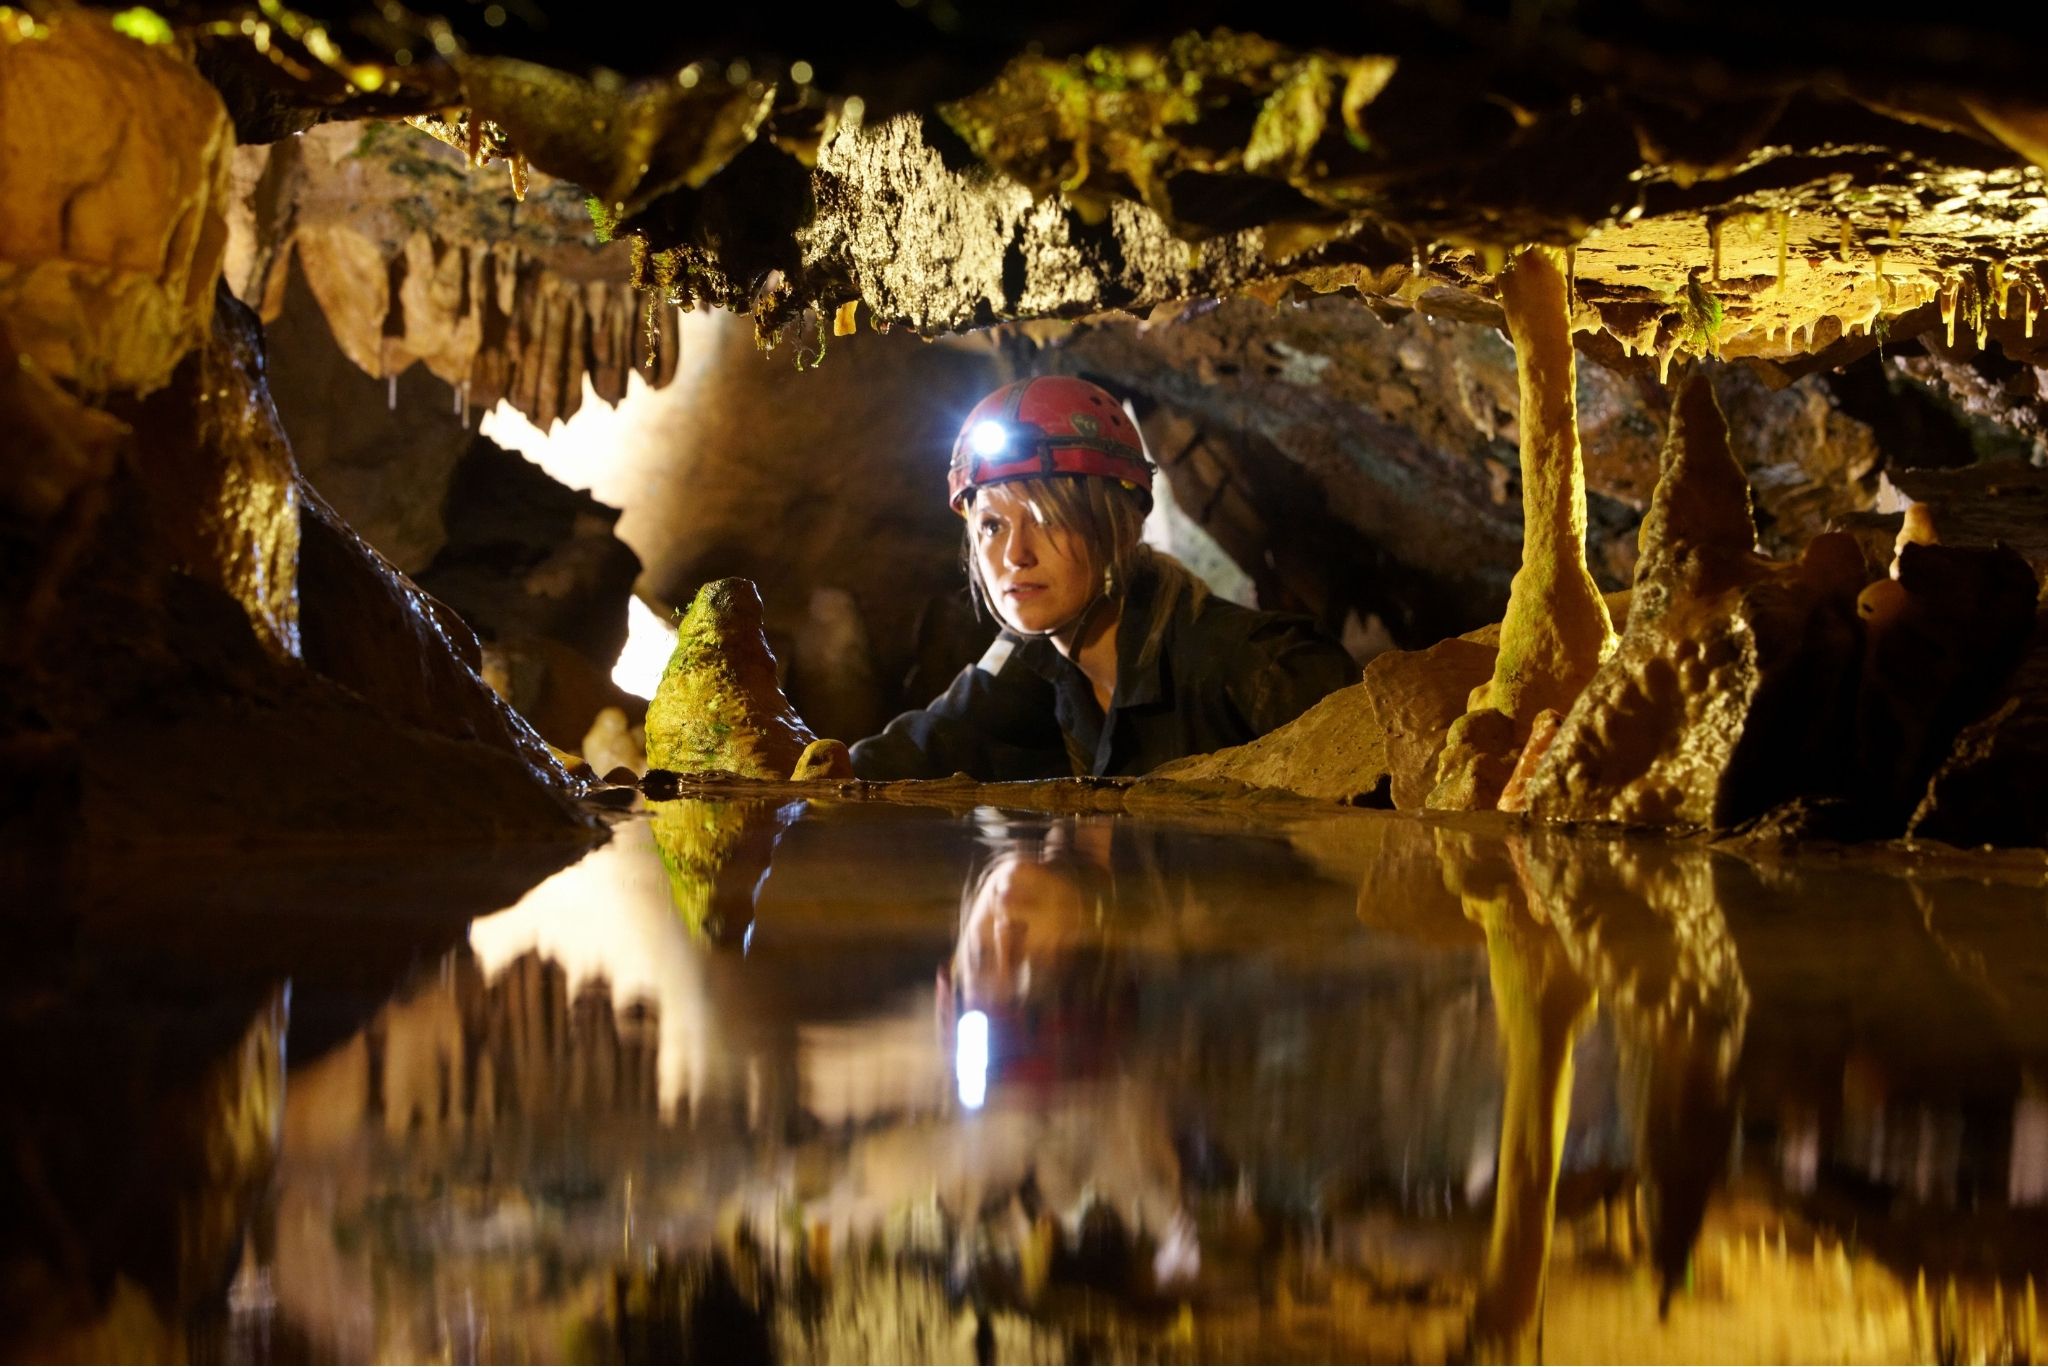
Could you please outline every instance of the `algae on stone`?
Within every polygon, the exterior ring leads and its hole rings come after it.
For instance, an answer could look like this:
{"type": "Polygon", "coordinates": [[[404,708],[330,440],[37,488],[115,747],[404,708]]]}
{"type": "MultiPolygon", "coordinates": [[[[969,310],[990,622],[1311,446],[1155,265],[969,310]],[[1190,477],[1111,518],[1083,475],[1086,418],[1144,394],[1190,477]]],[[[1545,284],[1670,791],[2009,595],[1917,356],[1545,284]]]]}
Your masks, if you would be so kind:
{"type": "Polygon", "coordinates": [[[731,577],[704,585],[678,623],[678,640],[647,711],[647,761],[652,768],[684,772],[722,771],[762,779],[788,779],[806,747],[816,739],[784,697],[776,680],[775,661],[764,634],[760,594],[749,580],[731,577]]]}

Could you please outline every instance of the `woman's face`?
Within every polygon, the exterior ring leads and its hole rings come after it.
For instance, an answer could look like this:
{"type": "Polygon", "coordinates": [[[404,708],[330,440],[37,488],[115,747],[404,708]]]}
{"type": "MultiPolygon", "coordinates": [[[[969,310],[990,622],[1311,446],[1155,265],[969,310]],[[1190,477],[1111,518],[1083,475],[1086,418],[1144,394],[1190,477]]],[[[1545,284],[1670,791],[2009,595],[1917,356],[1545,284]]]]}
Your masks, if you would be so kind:
{"type": "Polygon", "coordinates": [[[955,953],[953,983],[961,1001],[970,1006],[1011,1003],[1027,997],[1034,974],[1042,980],[1058,972],[1090,930],[1078,882],[1061,867],[1005,855],[984,876],[963,921],[955,953]]]}
{"type": "Polygon", "coordinates": [[[1050,631],[1071,623],[1095,599],[1099,586],[1084,549],[1074,537],[1059,535],[1039,522],[1027,498],[1016,484],[997,484],[978,489],[968,515],[971,543],[982,585],[1001,618],[1010,628],[1028,633],[1050,631]]]}

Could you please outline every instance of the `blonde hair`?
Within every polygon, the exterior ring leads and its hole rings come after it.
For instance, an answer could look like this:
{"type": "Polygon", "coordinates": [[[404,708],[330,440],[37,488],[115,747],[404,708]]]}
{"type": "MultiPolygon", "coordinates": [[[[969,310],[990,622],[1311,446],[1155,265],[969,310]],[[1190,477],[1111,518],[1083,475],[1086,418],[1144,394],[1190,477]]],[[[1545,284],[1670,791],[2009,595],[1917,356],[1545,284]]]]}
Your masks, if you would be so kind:
{"type": "MultiPolygon", "coordinates": [[[[1052,476],[1006,482],[1013,491],[1021,494],[1039,525],[1070,544],[1077,544],[1091,576],[1101,576],[1106,596],[1121,597],[1141,557],[1143,526],[1147,510],[1140,493],[1118,481],[1098,477],[1052,476]]],[[[975,554],[972,517],[982,491],[978,487],[966,505],[968,528],[965,543],[965,564],[978,608],[994,614],[975,554]]]]}

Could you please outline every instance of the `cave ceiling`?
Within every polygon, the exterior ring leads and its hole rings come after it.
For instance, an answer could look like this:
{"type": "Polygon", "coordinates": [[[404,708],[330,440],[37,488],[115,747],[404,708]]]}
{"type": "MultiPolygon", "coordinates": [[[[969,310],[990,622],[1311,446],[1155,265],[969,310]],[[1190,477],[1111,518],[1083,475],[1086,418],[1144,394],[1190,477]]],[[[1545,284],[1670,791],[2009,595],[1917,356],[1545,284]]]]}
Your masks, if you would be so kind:
{"type": "MultiPolygon", "coordinates": [[[[303,213],[301,244],[342,220],[379,250],[388,299],[357,302],[351,354],[375,374],[413,358],[531,411],[571,408],[582,372],[609,398],[636,362],[658,381],[667,308],[711,305],[754,314],[764,336],[828,341],[860,323],[935,335],[1003,322],[1151,310],[1193,297],[1347,291],[1375,306],[1498,323],[1493,280],[1506,253],[1529,241],[1570,247],[1577,344],[1612,367],[1656,375],[1683,356],[1754,357],[1800,374],[1939,327],[2041,365],[2035,317],[2048,299],[2048,101],[2038,93],[2039,18],[1987,10],[1888,17],[1841,7],[1360,5],[1335,18],[1285,6],[979,8],[932,0],[839,6],[793,25],[782,15],[625,15],[554,3],[281,6],[180,3],[160,12],[225,98],[242,143],[271,144],[325,122],[409,119],[366,147],[380,166],[303,213]],[[468,301],[503,284],[504,254],[538,280],[526,305],[575,316],[564,337],[535,324],[523,346],[491,341],[488,316],[427,326],[389,303],[404,289],[468,301]]],[[[325,274],[375,274],[362,249],[325,274]]],[[[351,307],[323,291],[330,318],[351,307]]]]}

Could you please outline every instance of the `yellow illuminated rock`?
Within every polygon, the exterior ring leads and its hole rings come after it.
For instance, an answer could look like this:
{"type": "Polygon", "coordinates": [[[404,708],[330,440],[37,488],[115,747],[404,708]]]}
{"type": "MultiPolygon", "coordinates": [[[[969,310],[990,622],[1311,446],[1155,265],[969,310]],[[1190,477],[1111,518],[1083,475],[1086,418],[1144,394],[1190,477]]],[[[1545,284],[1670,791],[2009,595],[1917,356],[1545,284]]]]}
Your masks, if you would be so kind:
{"type": "Polygon", "coordinates": [[[52,375],[89,391],[151,391],[167,383],[174,365],[206,336],[226,241],[224,209],[234,136],[219,95],[176,51],[124,37],[92,11],[67,7],[26,33],[14,25],[0,26],[0,248],[0,310],[22,350],[52,375]]]}
{"type": "Polygon", "coordinates": [[[1508,780],[1517,753],[1540,711],[1569,709],[1615,640],[1611,620],[1585,560],[1586,502],[1584,463],[1578,438],[1569,287],[1559,252],[1538,246],[1524,251],[1500,277],[1500,294],[1515,347],[1520,396],[1520,456],[1524,521],[1522,563],[1514,578],[1492,681],[1471,695],[1470,712],[1453,725],[1441,759],[1431,807],[1462,809],[1492,806],[1508,780]],[[1506,717],[1506,727],[1482,715],[1489,711],[1506,717]]]}
{"type": "Polygon", "coordinates": [[[820,739],[812,742],[805,748],[791,776],[796,781],[848,780],[855,777],[848,749],[844,742],[833,739],[820,739]]]}

